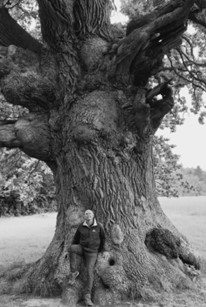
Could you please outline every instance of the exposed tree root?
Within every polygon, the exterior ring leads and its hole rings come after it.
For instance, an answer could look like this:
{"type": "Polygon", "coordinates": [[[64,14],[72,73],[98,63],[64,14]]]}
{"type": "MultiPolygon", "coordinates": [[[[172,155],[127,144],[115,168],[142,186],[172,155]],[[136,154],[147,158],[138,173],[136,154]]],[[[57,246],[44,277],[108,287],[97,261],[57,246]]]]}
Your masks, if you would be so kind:
{"type": "MultiPolygon", "coordinates": [[[[200,275],[200,259],[192,252],[187,243],[177,232],[172,233],[169,229],[158,227],[147,228],[144,232],[139,232],[139,229],[129,227],[125,228],[115,223],[111,229],[111,236],[107,241],[106,245],[107,251],[99,254],[95,270],[95,279],[93,289],[92,298],[95,303],[107,306],[121,301],[128,300],[158,301],[162,293],[171,293],[181,289],[182,290],[193,288],[200,275]]],[[[47,297],[62,296],[62,302],[68,306],[74,306],[83,299],[86,281],[86,275],[84,262],[81,257],[79,270],[80,274],[73,285],[69,285],[68,278],[70,271],[70,264],[69,257],[64,257],[68,249],[68,244],[59,239],[61,231],[56,231],[54,238],[43,257],[34,263],[30,264],[21,263],[17,263],[7,268],[2,269],[0,275],[0,295],[5,294],[29,294],[47,297]]]]}
{"type": "Polygon", "coordinates": [[[150,249],[164,255],[168,258],[177,258],[181,259],[183,263],[189,265],[194,266],[195,269],[198,270],[200,269],[200,259],[196,256],[194,254],[190,249],[188,244],[184,241],[172,234],[172,232],[167,229],[159,228],[153,228],[152,230],[147,233],[145,241],[146,246],[150,249]]]}
{"type": "MultiPolygon", "coordinates": [[[[195,267],[199,263],[197,257],[193,256],[196,262],[189,266],[186,261],[184,264],[181,259],[186,259],[186,255],[193,255],[187,251],[190,249],[180,249],[179,240],[171,233],[165,229],[158,231],[153,229],[146,237],[146,243],[148,247],[150,242],[150,252],[143,243],[135,258],[135,247],[125,250],[114,249],[99,255],[96,267],[96,271],[95,280],[92,297],[95,303],[107,306],[123,300],[141,300],[145,301],[158,300],[164,291],[169,293],[178,289],[182,290],[192,288],[199,274],[195,267]],[[169,245],[177,244],[177,248],[172,254],[169,245]],[[155,239],[158,244],[154,245],[155,239]],[[178,258],[178,253],[182,255],[178,258]]],[[[59,296],[62,295],[62,302],[68,306],[74,306],[83,299],[85,280],[84,264],[81,265],[81,272],[74,285],[69,285],[67,277],[70,269],[68,264],[62,254],[59,258],[59,267],[53,271],[55,257],[50,257],[50,261],[45,256],[40,260],[32,264],[17,263],[7,268],[2,269],[0,276],[0,294],[31,294],[43,297],[59,296]],[[63,273],[63,266],[65,271],[63,273]]]]}

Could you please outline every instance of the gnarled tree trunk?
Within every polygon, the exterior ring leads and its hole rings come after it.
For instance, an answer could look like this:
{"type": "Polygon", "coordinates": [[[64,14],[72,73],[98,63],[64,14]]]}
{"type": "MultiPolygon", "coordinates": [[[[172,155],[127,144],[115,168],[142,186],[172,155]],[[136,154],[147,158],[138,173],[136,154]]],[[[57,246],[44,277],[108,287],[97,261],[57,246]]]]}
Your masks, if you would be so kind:
{"type": "Polygon", "coordinates": [[[60,1],[49,1],[39,1],[43,39],[47,43],[47,47],[36,44],[30,45],[28,37],[27,51],[19,47],[9,46],[12,42],[1,48],[2,58],[0,64],[1,90],[8,102],[28,107],[30,114],[13,122],[2,121],[0,127],[0,145],[11,148],[18,147],[29,155],[45,161],[51,168],[54,174],[58,204],[58,214],[55,235],[44,256],[38,261],[23,268],[14,270],[13,275],[18,274],[19,280],[14,289],[20,292],[32,292],[46,296],[63,293],[64,302],[74,304],[81,298],[84,286],[84,276],[82,272],[74,286],[69,286],[66,281],[70,271],[69,261],[65,256],[77,226],[81,223],[85,209],[92,209],[106,230],[106,251],[98,256],[93,294],[94,301],[106,305],[125,298],[147,298],[158,295],[159,291],[169,291],[177,287],[190,286],[191,281],[186,273],[185,264],[191,264],[199,268],[198,259],[190,252],[186,242],[164,214],[157,200],[153,171],[152,148],[153,135],[158,128],[164,115],[170,111],[173,105],[172,93],[166,81],[152,88],[148,86],[149,77],[155,74],[160,68],[165,51],[180,43],[180,35],[185,29],[185,23],[193,1],[172,2],[143,18],[142,22],[134,21],[128,25],[126,37],[122,35],[121,39],[115,37],[109,22],[109,0],[93,0],[60,1]],[[158,94],[162,94],[162,100],[155,99],[158,94]]]}

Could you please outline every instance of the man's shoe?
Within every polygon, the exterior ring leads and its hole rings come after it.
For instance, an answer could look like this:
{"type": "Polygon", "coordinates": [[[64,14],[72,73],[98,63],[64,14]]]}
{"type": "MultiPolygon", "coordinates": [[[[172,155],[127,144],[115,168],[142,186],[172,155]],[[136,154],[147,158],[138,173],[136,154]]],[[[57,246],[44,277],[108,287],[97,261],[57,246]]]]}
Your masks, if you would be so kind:
{"type": "Polygon", "coordinates": [[[73,285],[75,281],[79,274],[79,272],[77,271],[73,272],[70,272],[68,280],[68,284],[73,285]]]}
{"type": "Polygon", "coordinates": [[[84,299],[86,306],[93,306],[93,302],[91,300],[91,295],[90,294],[86,294],[84,298],[84,299]]]}

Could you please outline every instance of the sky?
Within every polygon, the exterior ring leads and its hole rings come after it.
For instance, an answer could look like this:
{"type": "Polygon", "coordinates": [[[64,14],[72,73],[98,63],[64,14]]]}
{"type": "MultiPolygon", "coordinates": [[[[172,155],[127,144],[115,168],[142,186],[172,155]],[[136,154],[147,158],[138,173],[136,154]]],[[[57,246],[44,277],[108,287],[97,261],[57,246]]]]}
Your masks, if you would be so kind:
{"type": "Polygon", "coordinates": [[[184,125],[177,127],[176,132],[172,133],[168,129],[163,131],[164,130],[159,130],[156,135],[162,135],[170,139],[169,144],[173,144],[177,146],[173,150],[174,153],[179,155],[179,161],[184,167],[188,167],[195,168],[198,166],[200,166],[202,170],[206,170],[206,124],[200,125],[198,121],[198,116],[192,115],[194,114],[189,114],[185,119],[184,125]]]}
{"type": "MultiPolygon", "coordinates": [[[[176,146],[173,151],[175,154],[179,155],[179,161],[184,167],[188,167],[195,168],[198,166],[200,166],[202,170],[206,170],[206,124],[200,125],[198,121],[198,116],[191,113],[186,115],[185,116],[185,121],[183,125],[177,127],[176,132],[172,133],[168,130],[158,130],[157,135],[162,135],[169,138],[170,140],[169,144],[177,145],[176,146]]],[[[114,0],[117,10],[112,13],[111,20],[114,23],[120,22],[125,24],[128,20],[127,17],[120,13],[120,0],[114,0]]],[[[193,29],[191,26],[188,32],[192,33],[193,29]]],[[[185,94],[188,101],[190,98],[186,92],[185,94]]],[[[206,94],[205,96],[205,104],[206,102],[206,94]]]]}

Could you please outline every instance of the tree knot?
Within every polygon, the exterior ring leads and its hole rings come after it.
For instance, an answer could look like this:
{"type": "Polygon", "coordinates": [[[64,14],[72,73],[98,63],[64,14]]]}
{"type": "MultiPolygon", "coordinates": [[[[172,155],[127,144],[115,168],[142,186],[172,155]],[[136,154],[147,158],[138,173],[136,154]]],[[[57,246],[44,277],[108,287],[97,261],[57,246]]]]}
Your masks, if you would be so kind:
{"type": "Polygon", "coordinates": [[[124,235],[119,225],[118,224],[114,224],[111,230],[111,236],[113,243],[119,245],[123,242],[124,236],[124,235]]]}
{"type": "Polygon", "coordinates": [[[179,254],[178,249],[180,245],[180,239],[173,235],[172,232],[167,229],[159,228],[154,228],[148,232],[145,239],[145,243],[148,249],[152,250],[164,255],[168,258],[177,258],[179,254]]]}

